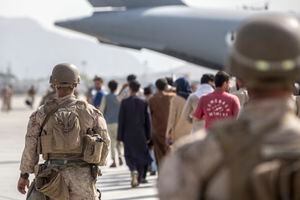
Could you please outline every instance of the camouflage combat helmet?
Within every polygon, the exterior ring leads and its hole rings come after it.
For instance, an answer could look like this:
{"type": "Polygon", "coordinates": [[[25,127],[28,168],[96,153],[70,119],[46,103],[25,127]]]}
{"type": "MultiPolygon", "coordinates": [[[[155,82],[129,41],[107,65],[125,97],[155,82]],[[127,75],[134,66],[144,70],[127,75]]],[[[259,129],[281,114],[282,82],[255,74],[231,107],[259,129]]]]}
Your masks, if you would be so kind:
{"type": "Polygon", "coordinates": [[[296,18],[290,15],[286,15],[273,13],[271,14],[262,14],[248,19],[243,22],[238,30],[236,40],[231,50],[227,70],[231,74],[243,80],[247,87],[256,86],[276,86],[285,83],[289,84],[300,78],[300,23],[296,18]]]}
{"type": "Polygon", "coordinates": [[[72,64],[67,63],[63,63],[57,65],[53,68],[51,77],[50,78],[50,84],[57,86],[64,87],[68,87],[73,86],[77,84],[79,84],[80,80],[79,72],[76,66],[72,64]]]}

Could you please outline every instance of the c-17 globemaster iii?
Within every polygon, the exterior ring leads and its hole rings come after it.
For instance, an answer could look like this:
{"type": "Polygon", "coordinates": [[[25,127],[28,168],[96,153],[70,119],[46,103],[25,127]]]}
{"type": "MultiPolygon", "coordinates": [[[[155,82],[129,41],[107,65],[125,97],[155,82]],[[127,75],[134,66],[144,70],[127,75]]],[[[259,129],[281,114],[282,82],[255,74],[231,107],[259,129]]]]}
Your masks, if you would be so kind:
{"type": "Polygon", "coordinates": [[[148,49],[176,57],[183,60],[199,65],[215,69],[221,69],[224,65],[226,55],[229,47],[234,40],[235,31],[242,20],[259,12],[267,12],[265,11],[239,10],[203,9],[190,7],[180,0],[88,0],[95,8],[94,13],[88,17],[66,21],[56,22],[56,25],[96,37],[99,42],[124,47],[136,49],[148,49]],[[110,7],[110,11],[102,9],[110,7]]]}

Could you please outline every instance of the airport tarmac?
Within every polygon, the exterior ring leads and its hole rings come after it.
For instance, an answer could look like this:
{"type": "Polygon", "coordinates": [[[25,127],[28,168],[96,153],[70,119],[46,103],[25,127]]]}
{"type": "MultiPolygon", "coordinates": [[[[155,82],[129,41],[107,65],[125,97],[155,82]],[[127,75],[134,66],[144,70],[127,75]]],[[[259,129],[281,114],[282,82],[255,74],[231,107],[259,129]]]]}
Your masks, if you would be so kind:
{"type": "MultiPolygon", "coordinates": [[[[22,152],[24,145],[24,138],[25,136],[27,123],[30,115],[33,111],[24,104],[25,96],[19,96],[14,98],[12,104],[13,110],[7,113],[5,112],[0,112],[0,190],[0,200],[22,200],[26,197],[17,192],[16,186],[19,175],[19,165],[22,152]]],[[[157,193],[155,188],[156,182],[156,177],[148,176],[149,183],[140,186],[140,187],[132,189],[130,186],[130,175],[126,166],[111,169],[107,167],[102,167],[103,176],[98,179],[97,186],[102,192],[102,200],[137,200],[141,199],[150,200],[157,200],[157,193]]]]}

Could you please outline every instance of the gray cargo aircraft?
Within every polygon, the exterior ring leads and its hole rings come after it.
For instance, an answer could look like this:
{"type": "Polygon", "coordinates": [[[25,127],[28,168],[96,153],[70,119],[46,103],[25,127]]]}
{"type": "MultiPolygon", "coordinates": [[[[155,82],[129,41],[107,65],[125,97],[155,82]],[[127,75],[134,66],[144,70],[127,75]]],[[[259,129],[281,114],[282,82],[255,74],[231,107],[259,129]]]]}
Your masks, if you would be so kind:
{"type": "Polygon", "coordinates": [[[258,12],[246,10],[213,10],[194,8],[188,6],[180,0],[88,0],[95,7],[95,11],[91,16],[83,18],[59,22],[54,23],[58,26],[73,30],[96,37],[99,42],[128,48],[139,49],[145,48],[173,56],[186,61],[203,66],[215,69],[221,69],[224,65],[225,58],[228,48],[234,39],[234,32],[241,20],[258,12]],[[104,8],[110,7],[110,10],[104,8]]]}

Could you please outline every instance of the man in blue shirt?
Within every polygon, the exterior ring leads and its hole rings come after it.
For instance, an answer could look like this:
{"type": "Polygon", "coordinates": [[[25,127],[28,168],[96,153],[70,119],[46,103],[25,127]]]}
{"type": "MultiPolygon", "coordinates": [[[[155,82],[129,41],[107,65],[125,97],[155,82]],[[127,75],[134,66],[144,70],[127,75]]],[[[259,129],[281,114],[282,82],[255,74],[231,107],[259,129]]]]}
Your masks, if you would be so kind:
{"type": "Polygon", "coordinates": [[[118,118],[120,106],[120,102],[118,101],[117,96],[115,93],[118,87],[118,83],[114,80],[110,80],[108,84],[108,89],[109,87],[110,92],[109,94],[103,97],[100,108],[104,116],[107,123],[109,133],[111,140],[111,156],[113,163],[109,166],[112,167],[116,167],[116,153],[115,149],[117,149],[119,164],[120,165],[124,164],[123,163],[122,158],[122,154],[121,152],[122,146],[121,142],[117,141],[117,140],[118,118]]]}
{"type": "Polygon", "coordinates": [[[103,79],[101,77],[97,76],[95,76],[93,80],[94,82],[94,88],[93,88],[89,91],[88,98],[88,102],[90,103],[97,108],[99,108],[101,104],[102,99],[104,95],[104,93],[102,89],[103,81],[103,79]]]}

